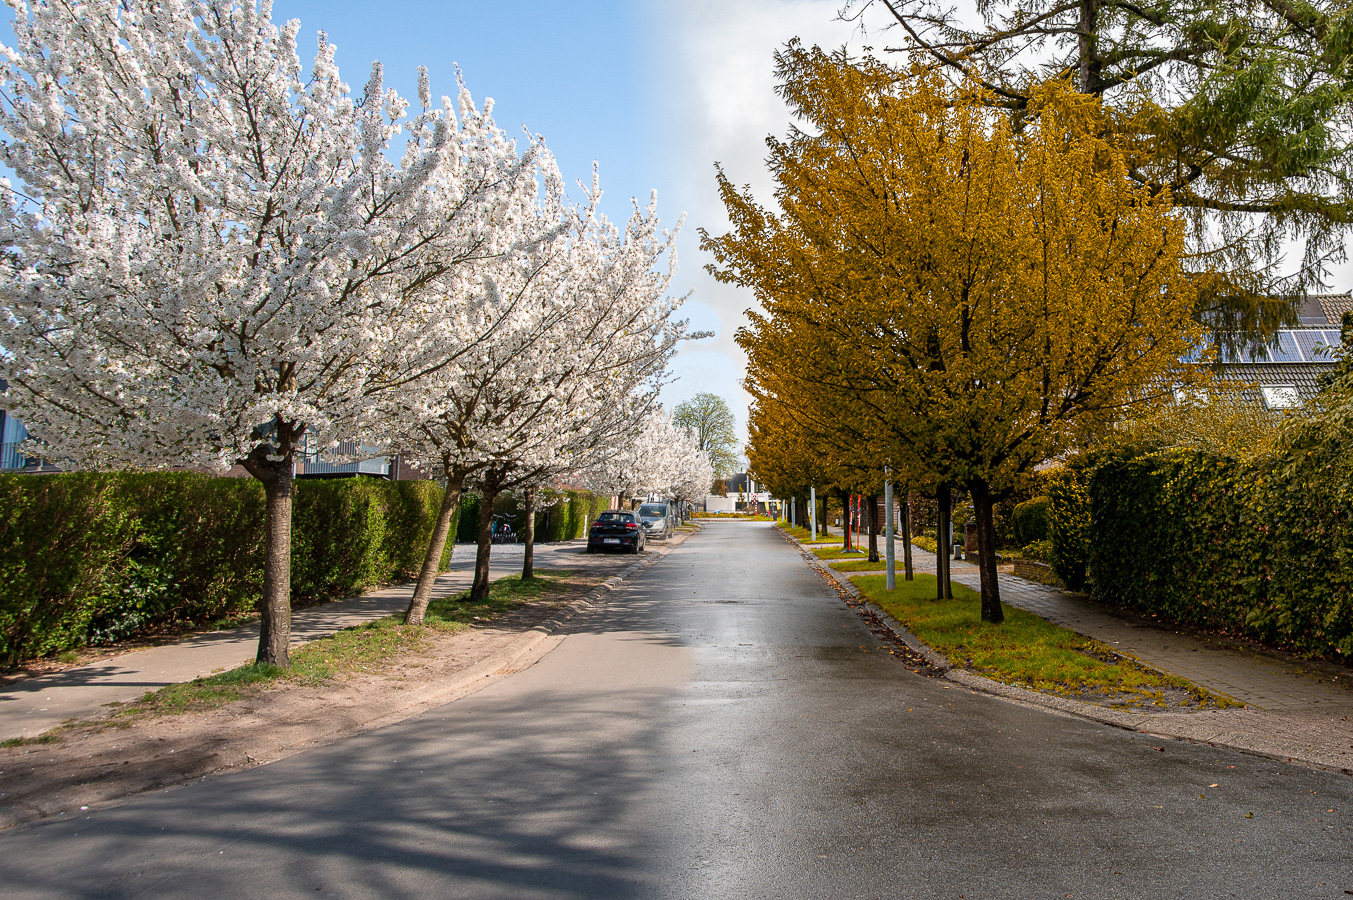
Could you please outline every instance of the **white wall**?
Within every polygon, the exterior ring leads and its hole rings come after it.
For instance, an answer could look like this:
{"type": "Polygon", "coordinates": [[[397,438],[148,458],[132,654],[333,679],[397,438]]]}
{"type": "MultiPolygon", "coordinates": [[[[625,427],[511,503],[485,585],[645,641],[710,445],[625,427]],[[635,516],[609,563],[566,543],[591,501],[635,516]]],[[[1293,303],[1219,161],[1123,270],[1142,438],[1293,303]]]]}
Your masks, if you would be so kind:
{"type": "Polygon", "coordinates": [[[737,499],[737,494],[731,494],[728,496],[708,495],[705,499],[705,511],[711,513],[734,513],[737,499]]]}

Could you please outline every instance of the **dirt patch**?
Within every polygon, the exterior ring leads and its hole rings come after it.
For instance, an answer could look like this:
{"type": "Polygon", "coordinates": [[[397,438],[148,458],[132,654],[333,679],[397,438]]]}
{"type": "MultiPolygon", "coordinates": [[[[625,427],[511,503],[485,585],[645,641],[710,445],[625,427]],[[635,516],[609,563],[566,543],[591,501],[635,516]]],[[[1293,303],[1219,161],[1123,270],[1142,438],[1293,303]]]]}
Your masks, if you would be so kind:
{"type": "Polygon", "coordinates": [[[454,633],[432,632],[417,649],[402,654],[375,671],[346,674],[319,685],[280,684],[259,690],[243,700],[207,711],[163,716],[129,724],[99,723],[62,729],[56,743],[32,743],[0,749],[0,828],[111,803],[137,793],[177,785],[209,775],[263,765],[358,732],[395,722],[478,689],[508,671],[496,661],[519,645],[536,641],[509,667],[512,671],[530,664],[552,645],[540,627],[571,612],[600,579],[583,579],[575,591],[520,607],[485,625],[454,633]]]}

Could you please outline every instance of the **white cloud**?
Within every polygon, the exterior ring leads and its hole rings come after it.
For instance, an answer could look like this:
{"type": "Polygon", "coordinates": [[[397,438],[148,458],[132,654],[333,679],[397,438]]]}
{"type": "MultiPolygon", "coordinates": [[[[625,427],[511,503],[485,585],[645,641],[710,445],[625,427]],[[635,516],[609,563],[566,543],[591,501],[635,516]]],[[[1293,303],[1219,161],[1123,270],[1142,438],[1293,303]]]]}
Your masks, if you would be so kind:
{"type": "MultiPolygon", "coordinates": [[[[680,316],[689,320],[691,332],[711,332],[717,335],[724,331],[724,320],[717,310],[701,300],[692,298],[687,300],[681,309],[680,316]]],[[[707,347],[710,343],[709,338],[697,342],[693,342],[692,346],[707,347]]]]}
{"type": "Polygon", "coordinates": [[[836,20],[837,5],[825,0],[688,0],[671,4],[656,0],[650,11],[650,33],[663,36],[657,63],[660,81],[657,93],[666,114],[659,140],[666,153],[661,161],[665,209],[684,208],[688,219],[681,241],[682,270],[678,278],[682,290],[695,289],[692,299],[705,309],[689,312],[695,326],[708,329],[706,312],[717,321],[717,336],[684,349],[674,368],[680,380],[663,392],[669,406],[703,390],[724,396],[732,406],[744,431],[750,397],[740,388],[746,357],[733,341],[737,328],[746,322],[743,311],[757,303],[751,292],[719,283],[703,270],[711,258],[697,248],[699,228],[718,236],[729,227],[715,184],[714,165],[717,160],[735,185],[749,185],[762,203],[773,203],[773,184],[764,165],[767,135],[784,136],[791,120],[787,108],[775,93],[773,52],[792,38],[830,48],[860,41],[854,25],[836,20]]]}

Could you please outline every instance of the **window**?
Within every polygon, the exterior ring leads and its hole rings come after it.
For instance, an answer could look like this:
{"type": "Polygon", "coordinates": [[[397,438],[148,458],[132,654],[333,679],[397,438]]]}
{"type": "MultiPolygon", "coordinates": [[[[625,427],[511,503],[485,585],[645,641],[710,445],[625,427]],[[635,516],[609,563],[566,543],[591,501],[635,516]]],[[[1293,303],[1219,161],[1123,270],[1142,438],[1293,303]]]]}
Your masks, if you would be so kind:
{"type": "Polygon", "coordinates": [[[1267,385],[1261,385],[1261,390],[1266,407],[1270,409],[1286,409],[1300,407],[1301,399],[1297,389],[1294,385],[1267,385]]]}

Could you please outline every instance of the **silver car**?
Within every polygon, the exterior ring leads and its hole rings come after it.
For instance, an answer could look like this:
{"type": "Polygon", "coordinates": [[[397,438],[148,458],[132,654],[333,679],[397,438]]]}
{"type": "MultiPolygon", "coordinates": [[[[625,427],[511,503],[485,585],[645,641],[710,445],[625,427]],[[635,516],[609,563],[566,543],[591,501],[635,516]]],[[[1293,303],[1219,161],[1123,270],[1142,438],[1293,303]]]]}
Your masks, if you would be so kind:
{"type": "Polygon", "coordinates": [[[638,512],[647,536],[653,539],[666,539],[670,533],[670,506],[665,503],[646,503],[640,506],[638,512]]]}

